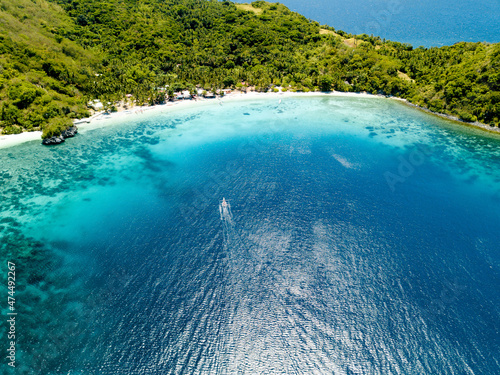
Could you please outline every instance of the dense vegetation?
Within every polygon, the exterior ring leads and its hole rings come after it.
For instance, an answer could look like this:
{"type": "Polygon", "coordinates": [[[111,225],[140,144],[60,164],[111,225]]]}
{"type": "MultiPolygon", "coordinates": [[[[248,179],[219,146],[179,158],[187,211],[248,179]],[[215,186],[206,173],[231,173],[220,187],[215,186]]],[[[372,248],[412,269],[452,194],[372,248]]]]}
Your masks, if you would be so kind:
{"type": "Polygon", "coordinates": [[[71,124],[71,119],[87,115],[88,111],[83,97],[88,88],[89,77],[93,75],[94,63],[99,63],[92,54],[75,42],[60,36],[58,30],[73,27],[74,23],[58,6],[45,2],[25,0],[1,0],[0,6],[0,126],[4,134],[16,133],[44,128],[47,134],[57,132],[71,124]]]}
{"type": "Polygon", "coordinates": [[[214,90],[225,87],[245,88],[249,86],[264,92],[278,85],[290,90],[315,90],[364,91],[402,97],[434,111],[456,115],[467,121],[479,121],[498,126],[500,115],[500,44],[462,43],[447,47],[423,49],[366,35],[354,36],[311,21],[281,5],[257,1],[247,5],[208,0],[0,0],[0,100],[0,123],[3,133],[12,133],[43,128],[45,137],[58,133],[70,123],[70,119],[87,114],[86,102],[97,97],[105,104],[117,102],[130,93],[137,103],[165,101],[164,87],[168,86],[167,93],[199,86],[214,90]]]}

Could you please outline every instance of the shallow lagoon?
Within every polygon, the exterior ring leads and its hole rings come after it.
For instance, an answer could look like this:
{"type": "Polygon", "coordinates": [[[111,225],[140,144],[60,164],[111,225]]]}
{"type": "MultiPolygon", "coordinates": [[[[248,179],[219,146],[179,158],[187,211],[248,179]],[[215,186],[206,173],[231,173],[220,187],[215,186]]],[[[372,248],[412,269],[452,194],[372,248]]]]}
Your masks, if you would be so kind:
{"type": "Polygon", "coordinates": [[[205,103],[187,108],[167,108],[108,122],[103,127],[89,127],[60,147],[45,148],[35,141],[0,151],[2,256],[18,263],[18,305],[19,309],[18,372],[106,374],[207,373],[337,373],[341,374],[490,373],[499,372],[500,253],[499,240],[500,164],[499,137],[441,120],[386,99],[321,96],[256,99],[205,103]],[[230,226],[221,221],[218,205],[223,196],[231,202],[234,221],[230,226]]]}

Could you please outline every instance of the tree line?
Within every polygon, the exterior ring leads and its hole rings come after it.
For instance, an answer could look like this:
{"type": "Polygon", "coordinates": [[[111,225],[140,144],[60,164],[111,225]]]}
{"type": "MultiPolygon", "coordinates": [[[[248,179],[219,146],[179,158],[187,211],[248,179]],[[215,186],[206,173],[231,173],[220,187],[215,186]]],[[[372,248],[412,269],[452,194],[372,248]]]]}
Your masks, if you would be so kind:
{"type": "Polygon", "coordinates": [[[1,0],[0,12],[11,18],[10,32],[0,29],[0,99],[0,124],[3,134],[42,129],[45,137],[57,134],[71,123],[71,119],[87,115],[87,101],[97,98],[104,103],[113,103],[129,95],[139,104],[160,102],[165,99],[165,86],[170,91],[200,87],[210,90],[232,87],[243,89],[251,87],[263,92],[277,86],[294,91],[363,91],[406,98],[411,102],[435,111],[459,116],[465,121],[480,121],[498,127],[500,115],[500,44],[464,43],[438,48],[417,48],[367,35],[352,35],[307,19],[280,4],[257,1],[245,5],[212,0],[41,0],[1,0]],[[19,31],[44,36],[43,42],[39,38],[19,37],[19,31]]]}

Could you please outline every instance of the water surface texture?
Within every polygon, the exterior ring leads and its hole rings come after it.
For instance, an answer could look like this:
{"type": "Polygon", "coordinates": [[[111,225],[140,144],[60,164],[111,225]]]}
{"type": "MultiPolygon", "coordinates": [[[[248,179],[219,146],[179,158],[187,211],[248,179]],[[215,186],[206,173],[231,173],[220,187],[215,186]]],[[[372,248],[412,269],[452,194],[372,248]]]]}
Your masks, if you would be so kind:
{"type": "MultiPolygon", "coordinates": [[[[280,2],[292,10],[321,23],[329,25],[352,34],[359,34],[363,33],[376,35],[387,39],[411,44],[415,47],[422,46],[427,47],[449,45],[462,41],[471,42],[484,42],[495,43],[500,42],[500,0],[485,0],[481,1],[465,0],[450,1],[446,0],[358,0],[342,1],[338,0],[284,0],[280,2]]],[[[247,0],[235,0],[240,3],[247,3],[247,0]]]]}
{"type": "Polygon", "coordinates": [[[270,98],[206,103],[189,108],[168,108],[119,120],[108,120],[105,127],[83,129],[78,136],[57,147],[41,147],[38,141],[0,150],[2,264],[9,260],[17,264],[18,345],[16,374],[491,374],[500,373],[500,231],[500,137],[440,120],[385,98],[321,97],[270,98]],[[223,196],[230,202],[232,218],[218,210],[223,196]]]}

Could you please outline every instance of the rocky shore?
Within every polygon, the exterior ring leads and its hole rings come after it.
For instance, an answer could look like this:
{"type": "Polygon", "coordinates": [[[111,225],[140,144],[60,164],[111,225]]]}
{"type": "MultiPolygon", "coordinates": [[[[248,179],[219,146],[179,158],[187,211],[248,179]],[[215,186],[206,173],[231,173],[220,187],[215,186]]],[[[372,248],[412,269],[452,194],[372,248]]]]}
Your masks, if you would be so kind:
{"type": "Polygon", "coordinates": [[[49,138],[43,139],[42,144],[45,145],[56,145],[61,143],[65,141],[66,138],[70,138],[75,136],[78,132],[78,128],[74,125],[74,126],[70,127],[62,132],[60,135],[51,137],[49,138]]]}

